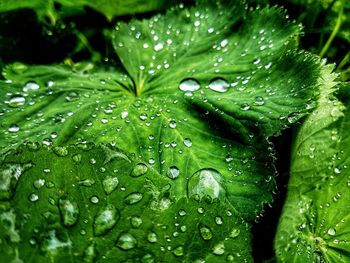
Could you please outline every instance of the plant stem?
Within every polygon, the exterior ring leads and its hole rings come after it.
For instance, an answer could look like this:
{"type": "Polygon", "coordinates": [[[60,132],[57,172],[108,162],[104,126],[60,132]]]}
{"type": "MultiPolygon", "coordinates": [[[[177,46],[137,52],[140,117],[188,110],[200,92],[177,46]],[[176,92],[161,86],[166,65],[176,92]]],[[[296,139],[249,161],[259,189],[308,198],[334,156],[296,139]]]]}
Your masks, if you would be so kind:
{"type": "Polygon", "coordinates": [[[330,47],[332,42],[339,31],[342,24],[342,20],[344,5],[344,0],[342,0],[340,9],[341,8],[339,12],[335,27],[334,27],[332,32],[326,43],[322,49],[320,53],[320,56],[323,57],[327,52],[329,48],[330,47]]]}

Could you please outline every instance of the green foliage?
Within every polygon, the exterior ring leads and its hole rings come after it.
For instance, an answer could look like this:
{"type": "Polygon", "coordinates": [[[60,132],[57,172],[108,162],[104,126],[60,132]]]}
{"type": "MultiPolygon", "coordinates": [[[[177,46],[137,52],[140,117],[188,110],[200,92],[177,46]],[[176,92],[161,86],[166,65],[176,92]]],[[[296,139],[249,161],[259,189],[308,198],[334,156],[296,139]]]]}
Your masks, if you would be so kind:
{"type": "Polygon", "coordinates": [[[292,154],[291,178],[288,188],[288,195],[283,213],[280,222],[275,243],[277,254],[280,262],[349,262],[349,254],[350,248],[348,242],[349,225],[348,216],[350,211],[348,190],[349,186],[348,166],[349,116],[348,110],[344,110],[344,105],[334,98],[334,87],[330,89],[335,84],[332,79],[325,79],[326,84],[323,89],[318,108],[307,119],[298,133],[292,154]]]}
{"type": "MultiPolygon", "coordinates": [[[[290,139],[293,143],[288,194],[278,228],[275,244],[277,262],[322,262],[347,260],[350,249],[347,245],[348,186],[346,137],[348,110],[334,95],[346,101],[349,93],[346,83],[341,89],[333,67],[328,65],[317,56],[298,49],[299,41],[305,46],[310,28],[307,20],[301,15],[296,22],[290,21],[285,10],[279,7],[258,7],[270,1],[248,1],[249,5],[239,1],[200,1],[170,7],[167,1],[65,1],[0,1],[0,16],[5,18],[0,27],[2,77],[0,87],[0,258],[6,261],[29,262],[259,262],[253,233],[267,206],[272,207],[274,195],[278,198],[280,164],[287,162],[290,139]],[[36,25],[39,38],[31,44],[43,42],[45,56],[28,59],[15,50],[22,46],[26,47],[23,52],[40,49],[29,45],[27,33],[11,32],[10,25],[28,9],[37,15],[36,25]],[[276,151],[273,143],[282,139],[286,129],[297,124],[302,124],[295,138],[287,138],[276,151]],[[132,16],[124,16],[165,9],[163,13],[132,16]],[[305,38],[299,20],[307,24],[305,38]]],[[[347,56],[332,56],[336,41],[346,32],[339,27],[347,22],[348,6],[341,0],[330,3],[312,1],[322,9],[330,10],[329,22],[335,17],[336,25],[329,33],[329,39],[309,48],[340,62],[338,69],[346,80],[347,56]]],[[[311,11],[302,4],[289,1],[309,15],[311,11]]],[[[269,207],[267,216],[277,217],[269,207]]]]}

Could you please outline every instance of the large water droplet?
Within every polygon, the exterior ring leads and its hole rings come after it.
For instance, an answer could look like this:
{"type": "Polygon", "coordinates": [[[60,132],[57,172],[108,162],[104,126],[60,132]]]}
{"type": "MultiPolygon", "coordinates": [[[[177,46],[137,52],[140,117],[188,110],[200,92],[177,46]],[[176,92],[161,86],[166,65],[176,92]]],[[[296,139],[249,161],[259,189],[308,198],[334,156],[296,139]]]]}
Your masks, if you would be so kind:
{"type": "Polygon", "coordinates": [[[173,250],[173,254],[178,257],[183,256],[184,254],[184,250],[183,246],[179,246],[177,247],[173,250]]]}
{"type": "Polygon", "coordinates": [[[170,179],[175,179],[179,176],[180,172],[180,171],[176,166],[173,166],[169,167],[169,169],[167,175],[170,179]]]}
{"type": "Polygon", "coordinates": [[[102,183],[103,187],[104,190],[107,195],[111,194],[114,190],[115,191],[119,183],[119,181],[117,177],[107,176],[103,181],[102,183]]]}
{"type": "Polygon", "coordinates": [[[99,211],[96,216],[94,222],[94,232],[96,236],[99,236],[104,234],[111,230],[116,224],[118,222],[119,218],[119,213],[115,206],[111,204],[107,204],[104,208],[99,211]]]}
{"type": "Polygon", "coordinates": [[[141,218],[136,216],[137,217],[132,217],[130,220],[131,225],[135,228],[137,228],[142,224],[142,220],[141,218]]]}
{"type": "Polygon", "coordinates": [[[8,102],[7,100],[7,104],[11,107],[18,107],[24,105],[25,101],[25,98],[22,96],[13,96],[8,102]]]}
{"type": "Polygon", "coordinates": [[[141,201],[143,197],[143,195],[141,193],[137,192],[133,193],[132,193],[127,196],[126,196],[124,200],[127,205],[132,205],[137,203],[141,201]]]}
{"type": "Polygon", "coordinates": [[[212,239],[213,236],[211,231],[210,228],[204,225],[200,225],[199,227],[199,231],[202,238],[207,241],[208,240],[212,239]]]}
{"type": "Polygon", "coordinates": [[[27,82],[23,87],[23,92],[27,93],[28,91],[33,90],[38,90],[40,88],[39,84],[35,83],[37,82],[31,81],[29,82],[27,82]]]}
{"type": "Polygon", "coordinates": [[[117,244],[118,247],[124,250],[128,250],[132,249],[137,245],[137,241],[131,234],[127,233],[123,234],[119,237],[117,244]]]}
{"type": "Polygon", "coordinates": [[[213,254],[218,255],[223,255],[225,252],[225,247],[224,243],[220,243],[216,244],[213,248],[213,254]]]}
{"type": "Polygon", "coordinates": [[[14,124],[15,125],[11,125],[8,129],[9,132],[14,133],[18,132],[20,129],[20,127],[18,125],[14,124]]]}
{"type": "Polygon", "coordinates": [[[185,138],[184,141],[184,145],[187,147],[191,147],[192,145],[192,140],[189,138],[185,138]]]}
{"type": "Polygon", "coordinates": [[[225,79],[219,78],[215,78],[217,79],[213,79],[209,84],[209,88],[214,91],[219,92],[226,92],[228,89],[230,85],[229,84],[225,79]]]}
{"type": "Polygon", "coordinates": [[[187,189],[188,193],[188,196],[198,195],[199,197],[210,196],[211,198],[215,198],[224,197],[226,193],[226,191],[223,186],[224,179],[222,175],[217,171],[213,169],[201,169],[192,175],[188,181],[187,189]]]}
{"type": "Polygon", "coordinates": [[[142,163],[138,163],[133,169],[131,173],[131,176],[136,177],[143,175],[147,173],[148,169],[147,165],[142,163]]]}
{"type": "Polygon", "coordinates": [[[152,232],[150,232],[149,234],[148,232],[147,239],[150,243],[154,243],[157,242],[158,238],[157,240],[157,236],[156,233],[152,232]]]}
{"type": "Polygon", "coordinates": [[[77,202],[66,199],[60,199],[59,202],[59,208],[63,225],[66,226],[70,226],[74,225],[77,221],[79,216],[79,208],[77,202]]]}
{"type": "Polygon", "coordinates": [[[188,78],[190,79],[186,79],[180,82],[179,89],[183,91],[195,91],[199,89],[200,89],[200,85],[198,81],[194,79],[188,78]]]}
{"type": "Polygon", "coordinates": [[[327,232],[328,235],[333,236],[336,234],[336,230],[333,228],[329,228],[327,232]]]}

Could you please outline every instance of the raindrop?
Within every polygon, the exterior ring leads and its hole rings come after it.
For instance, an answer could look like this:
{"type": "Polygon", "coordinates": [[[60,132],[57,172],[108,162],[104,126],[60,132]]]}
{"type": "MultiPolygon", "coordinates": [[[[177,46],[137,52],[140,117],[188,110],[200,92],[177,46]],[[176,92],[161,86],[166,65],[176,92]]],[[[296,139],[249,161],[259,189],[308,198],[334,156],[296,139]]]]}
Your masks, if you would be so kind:
{"type": "Polygon", "coordinates": [[[224,243],[220,243],[216,244],[213,248],[213,254],[217,255],[221,255],[225,253],[225,248],[224,243]]]}
{"type": "Polygon", "coordinates": [[[119,237],[117,244],[118,247],[124,250],[128,250],[132,249],[137,245],[137,241],[131,234],[127,233],[123,234],[119,237]]]}
{"type": "Polygon", "coordinates": [[[176,129],[176,121],[175,120],[171,120],[169,123],[169,127],[174,129],[175,127],[176,129]]]}
{"type": "Polygon", "coordinates": [[[64,226],[70,226],[74,225],[77,221],[79,216],[79,208],[77,202],[68,200],[69,199],[60,199],[58,204],[61,216],[62,222],[64,226]]]}
{"type": "Polygon", "coordinates": [[[179,89],[183,91],[195,91],[199,89],[200,89],[200,85],[198,81],[194,79],[189,78],[180,82],[179,89]]]}
{"type": "Polygon", "coordinates": [[[11,125],[8,129],[9,132],[14,133],[18,132],[20,129],[20,127],[18,125],[14,124],[15,125],[11,125]]]}
{"type": "Polygon", "coordinates": [[[216,224],[221,225],[223,222],[223,220],[221,216],[217,216],[216,218],[215,216],[215,220],[216,224]]]}
{"type": "Polygon", "coordinates": [[[333,236],[336,234],[336,230],[333,228],[329,228],[327,232],[328,235],[333,236]]]}
{"type": "Polygon", "coordinates": [[[132,217],[130,220],[130,222],[132,226],[132,227],[137,228],[142,224],[142,219],[139,217],[132,217]]]}
{"type": "Polygon", "coordinates": [[[240,232],[240,230],[238,229],[233,229],[230,234],[230,238],[235,238],[239,236],[240,232]]]}
{"type": "Polygon", "coordinates": [[[225,39],[220,42],[220,46],[223,48],[227,46],[228,42],[228,41],[229,40],[225,39]]]}
{"type": "Polygon", "coordinates": [[[11,107],[18,107],[24,105],[25,101],[25,98],[22,96],[16,96],[12,97],[8,102],[7,100],[7,104],[11,107]]]}
{"type": "Polygon", "coordinates": [[[254,101],[254,105],[259,106],[265,105],[264,104],[265,102],[263,97],[259,96],[255,97],[254,101]]]}
{"type": "Polygon", "coordinates": [[[136,177],[138,177],[147,173],[148,169],[147,165],[142,163],[138,163],[133,169],[131,173],[131,176],[136,177]]]}
{"type": "Polygon", "coordinates": [[[149,234],[148,232],[147,239],[150,243],[154,243],[157,242],[157,237],[155,233],[154,232],[150,232],[149,234]]]}
{"type": "Polygon", "coordinates": [[[100,203],[99,202],[99,198],[97,196],[93,196],[90,198],[90,202],[94,204],[100,203]]]}
{"type": "Polygon", "coordinates": [[[175,166],[173,166],[169,167],[169,169],[167,175],[170,179],[174,179],[178,178],[179,174],[180,174],[180,170],[175,166]]]}
{"type": "Polygon", "coordinates": [[[143,195],[141,193],[137,192],[133,193],[132,193],[125,197],[124,202],[128,205],[132,205],[137,203],[141,201],[143,197],[143,195]]]}
{"type": "Polygon", "coordinates": [[[187,214],[185,210],[181,209],[180,209],[178,213],[180,216],[185,216],[187,214]]]}
{"type": "Polygon", "coordinates": [[[38,90],[40,88],[39,84],[35,83],[37,82],[31,81],[29,82],[27,82],[23,87],[23,92],[27,93],[30,90],[38,90]]]}
{"type": "Polygon", "coordinates": [[[240,109],[244,111],[248,111],[250,109],[250,105],[246,103],[242,104],[240,109]]]}
{"type": "Polygon", "coordinates": [[[226,192],[222,185],[224,179],[222,175],[217,171],[213,169],[201,169],[195,173],[189,178],[187,186],[188,196],[198,195],[200,197],[210,196],[212,198],[216,198],[225,196],[226,192]]]}
{"type": "Polygon", "coordinates": [[[217,79],[213,79],[209,84],[209,88],[214,91],[219,92],[227,92],[228,89],[230,85],[225,79],[219,78],[215,78],[217,79]]]}
{"type": "Polygon", "coordinates": [[[75,154],[75,156],[74,154],[72,158],[75,163],[80,163],[81,161],[81,154],[75,154]]]}
{"type": "Polygon", "coordinates": [[[89,187],[93,185],[94,183],[95,185],[95,180],[91,179],[85,179],[80,181],[77,183],[81,186],[85,186],[89,187]]]}
{"type": "Polygon", "coordinates": [[[178,257],[183,256],[184,254],[184,250],[183,246],[179,246],[177,247],[173,250],[173,254],[178,257]]]}
{"type": "Polygon", "coordinates": [[[160,43],[157,43],[154,47],[154,51],[156,51],[156,52],[161,50],[162,48],[163,50],[163,44],[159,42],[160,43]]]}
{"type": "Polygon", "coordinates": [[[38,189],[42,188],[45,184],[45,179],[37,179],[39,180],[35,180],[33,184],[36,189],[38,189]]]}
{"type": "Polygon", "coordinates": [[[104,190],[107,195],[111,194],[114,190],[115,191],[119,183],[119,181],[117,177],[107,176],[103,181],[102,183],[103,187],[104,190]]]}
{"type": "Polygon", "coordinates": [[[212,239],[213,236],[211,231],[210,228],[204,225],[200,225],[199,227],[199,231],[202,238],[207,241],[211,239],[212,239]]]}
{"type": "Polygon", "coordinates": [[[115,226],[119,219],[119,212],[115,207],[115,206],[111,204],[107,204],[105,207],[98,212],[94,220],[94,232],[96,236],[99,236],[105,234],[109,231],[115,226]]]}
{"type": "Polygon", "coordinates": [[[184,145],[187,147],[191,147],[192,145],[192,140],[189,138],[185,138],[184,141],[184,145]]]}
{"type": "Polygon", "coordinates": [[[29,201],[34,202],[38,201],[39,198],[38,195],[37,195],[33,193],[30,195],[29,194],[29,199],[28,197],[29,201]]]}

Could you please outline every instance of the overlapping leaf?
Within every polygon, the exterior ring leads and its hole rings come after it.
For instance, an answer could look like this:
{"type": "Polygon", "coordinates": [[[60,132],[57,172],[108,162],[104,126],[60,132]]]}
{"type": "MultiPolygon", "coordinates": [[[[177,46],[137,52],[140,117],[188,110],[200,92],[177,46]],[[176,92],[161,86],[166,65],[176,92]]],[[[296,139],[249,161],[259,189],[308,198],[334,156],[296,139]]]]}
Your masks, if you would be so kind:
{"type": "Polygon", "coordinates": [[[1,123],[2,131],[1,145],[3,152],[25,141],[42,141],[46,144],[57,145],[79,141],[109,142],[114,141],[119,148],[135,153],[138,159],[148,164],[172,184],[172,196],[179,198],[192,191],[202,195],[208,191],[215,197],[226,196],[233,206],[249,221],[261,212],[264,203],[272,201],[271,193],[274,187],[272,156],[266,138],[295,122],[311,108],[317,92],[317,80],[320,75],[320,64],[311,56],[294,50],[295,43],[294,39],[300,32],[300,26],[286,21],[284,12],[276,8],[248,11],[236,3],[231,5],[203,3],[187,10],[181,6],[168,11],[165,15],[157,15],[148,20],[133,20],[129,23],[119,22],[113,35],[115,48],[125,70],[89,70],[90,64],[82,69],[70,69],[60,66],[37,66],[29,67],[17,64],[7,68],[3,75],[8,79],[1,83],[2,111],[1,123]],[[208,172],[188,190],[187,181],[204,170],[208,172]],[[211,180],[218,188],[205,184],[206,180],[211,180]]]}
{"type": "Polygon", "coordinates": [[[320,104],[316,111],[306,120],[298,134],[292,157],[291,177],[288,188],[288,195],[275,241],[275,246],[279,262],[349,262],[349,213],[350,209],[349,202],[349,175],[348,171],[349,161],[349,109],[343,112],[344,106],[333,96],[334,86],[333,78],[324,79],[323,92],[320,99],[320,104]]]}
{"type": "Polygon", "coordinates": [[[182,198],[177,201],[169,197],[170,185],[147,165],[138,163],[131,157],[112,146],[85,144],[67,147],[43,147],[35,143],[30,143],[10,152],[0,164],[0,225],[1,257],[3,261],[44,262],[132,262],[194,262],[198,259],[219,262],[234,262],[251,261],[250,237],[249,228],[235,212],[233,207],[218,200],[208,199],[182,198]]]}

